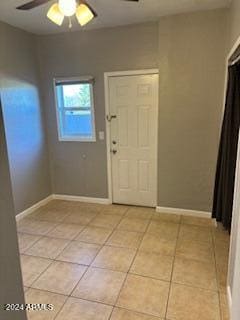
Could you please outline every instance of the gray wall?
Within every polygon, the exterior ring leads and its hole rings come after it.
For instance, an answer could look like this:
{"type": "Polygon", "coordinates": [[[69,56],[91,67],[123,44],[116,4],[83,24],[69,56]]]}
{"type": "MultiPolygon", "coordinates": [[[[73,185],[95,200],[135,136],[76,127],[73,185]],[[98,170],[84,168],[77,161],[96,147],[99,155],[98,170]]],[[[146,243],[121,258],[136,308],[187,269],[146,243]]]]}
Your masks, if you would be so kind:
{"type": "MultiPolygon", "coordinates": [[[[0,178],[0,234],[0,307],[0,319],[9,320],[26,320],[25,312],[11,312],[3,310],[3,305],[7,303],[24,303],[23,288],[20,267],[19,254],[16,231],[16,225],[14,213],[14,207],[11,186],[9,168],[8,164],[7,151],[2,113],[1,103],[0,105],[0,178]]],[[[1,30],[0,32],[0,38],[1,36],[1,30]]]]}
{"type": "Polygon", "coordinates": [[[232,1],[229,13],[230,29],[230,36],[229,51],[237,39],[240,35],[240,1],[238,0],[232,0],[232,1]]]}
{"type": "Polygon", "coordinates": [[[1,93],[9,156],[13,194],[16,213],[23,211],[42,199],[51,194],[46,140],[38,87],[38,75],[36,67],[36,56],[33,35],[27,33],[3,23],[0,23],[1,39],[0,66],[1,77],[0,86],[1,93]]]}
{"type": "Polygon", "coordinates": [[[159,147],[159,205],[166,207],[173,207],[207,211],[211,211],[212,205],[212,198],[220,128],[224,82],[224,66],[226,39],[226,10],[218,10],[167,17],[159,20],[159,68],[160,72],[159,147]]]}
{"type": "Polygon", "coordinates": [[[38,37],[38,44],[39,58],[46,116],[48,126],[49,148],[50,152],[52,184],[54,193],[107,198],[107,163],[106,146],[105,141],[97,141],[96,143],[78,142],[59,142],[57,136],[57,130],[53,86],[52,81],[54,77],[61,76],[69,76],[90,75],[94,76],[96,80],[95,87],[95,105],[96,131],[105,131],[104,86],[103,76],[104,72],[110,71],[134,69],[153,68],[158,66],[158,59],[157,55],[158,47],[158,27],[157,23],[152,23],[125,27],[121,27],[82,32],[71,32],[63,34],[38,37]]]}
{"type": "Polygon", "coordinates": [[[211,211],[213,185],[217,154],[222,104],[222,96],[224,76],[224,61],[226,25],[226,10],[212,11],[181,15],[161,19],[159,23],[152,23],[139,25],[38,37],[37,40],[45,109],[47,114],[53,192],[56,193],[95,197],[107,197],[107,171],[105,142],[90,143],[58,142],[52,79],[57,76],[74,76],[90,74],[96,78],[95,96],[96,126],[97,131],[105,130],[104,115],[104,92],[103,73],[108,71],[138,69],[160,67],[160,103],[159,152],[159,188],[158,205],[162,206],[211,211]]]}

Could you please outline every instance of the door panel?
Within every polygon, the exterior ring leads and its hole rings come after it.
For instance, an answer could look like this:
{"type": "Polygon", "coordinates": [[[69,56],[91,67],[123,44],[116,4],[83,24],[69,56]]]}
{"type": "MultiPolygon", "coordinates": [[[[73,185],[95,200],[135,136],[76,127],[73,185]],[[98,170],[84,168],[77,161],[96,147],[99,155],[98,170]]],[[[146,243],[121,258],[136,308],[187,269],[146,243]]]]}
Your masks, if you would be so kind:
{"type": "Polygon", "coordinates": [[[111,77],[109,81],[109,91],[110,111],[111,115],[117,115],[112,120],[110,126],[111,144],[111,148],[117,152],[111,154],[112,174],[112,184],[113,202],[117,203],[148,206],[156,206],[157,184],[157,156],[158,100],[158,74],[152,75],[143,75],[131,76],[111,77]]]}
{"type": "Polygon", "coordinates": [[[127,147],[128,145],[128,108],[125,106],[119,106],[118,111],[118,143],[120,147],[127,147]]]}
{"type": "Polygon", "coordinates": [[[149,147],[149,114],[151,111],[149,106],[139,106],[138,111],[138,147],[140,148],[149,147]]]}
{"type": "Polygon", "coordinates": [[[118,165],[118,176],[119,186],[119,190],[128,189],[129,189],[130,184],[129,173],[129,161],[127,160],[120,159],[118,165]]]}
{"type": "Polygon", "coordinates": [[[138,163],[138,190],[141,191],[145,192],[149,191],[149,162],[144,160],[139,160],[138,163]]]}

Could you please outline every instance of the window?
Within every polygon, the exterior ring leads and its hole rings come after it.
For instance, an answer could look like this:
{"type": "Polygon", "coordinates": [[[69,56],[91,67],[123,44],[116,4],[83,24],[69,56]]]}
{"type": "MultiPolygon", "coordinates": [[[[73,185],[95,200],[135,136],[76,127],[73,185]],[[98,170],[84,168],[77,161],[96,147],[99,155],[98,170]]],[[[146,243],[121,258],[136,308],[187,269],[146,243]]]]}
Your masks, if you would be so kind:
{"type": "Polygon", "coordinates": [[[93,89],[93,78],[72,78],[68,79],[55,79],[54,81],[56,98],[56,103],[58,126],[58,130],[59,140],[64,141],[96,141],[95,133],[94,112],[93,89]]]}

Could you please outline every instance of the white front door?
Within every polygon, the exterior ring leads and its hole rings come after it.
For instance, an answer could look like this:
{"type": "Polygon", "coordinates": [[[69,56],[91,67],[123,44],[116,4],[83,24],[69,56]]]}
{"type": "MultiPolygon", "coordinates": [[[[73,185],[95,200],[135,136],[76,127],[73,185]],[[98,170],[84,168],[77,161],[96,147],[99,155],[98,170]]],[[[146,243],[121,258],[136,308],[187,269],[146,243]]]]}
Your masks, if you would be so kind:
{"type": "Polygon", "coordinates": [[[113,203],[147,206],[152,207],[156,206],[157,188],[157,146],[158,124],[158,74],[152,74],[150,75],[139,75],[110,77],[109,82],[109,98],[110,114],[112,117],[110,124],[112,184],[113,203]]]}

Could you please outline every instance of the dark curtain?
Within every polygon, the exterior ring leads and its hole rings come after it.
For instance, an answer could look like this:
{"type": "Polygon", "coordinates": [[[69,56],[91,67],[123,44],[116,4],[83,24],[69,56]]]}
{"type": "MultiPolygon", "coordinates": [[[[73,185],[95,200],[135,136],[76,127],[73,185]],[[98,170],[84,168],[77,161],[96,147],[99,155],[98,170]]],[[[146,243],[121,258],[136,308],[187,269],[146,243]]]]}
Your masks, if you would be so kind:
{"type": "Polygon", "coordinates": [[[229,67],[228,72],[228,84],[225,108],[220,141],[216,173],[214,194],[213,207],[213,217],[224,225],[224,227],[230,231],[231,227],[232,213],[234,190],[235,173],[237,153],[240,118],[240,65],[238,62],[237,64],[229,67]]]}

